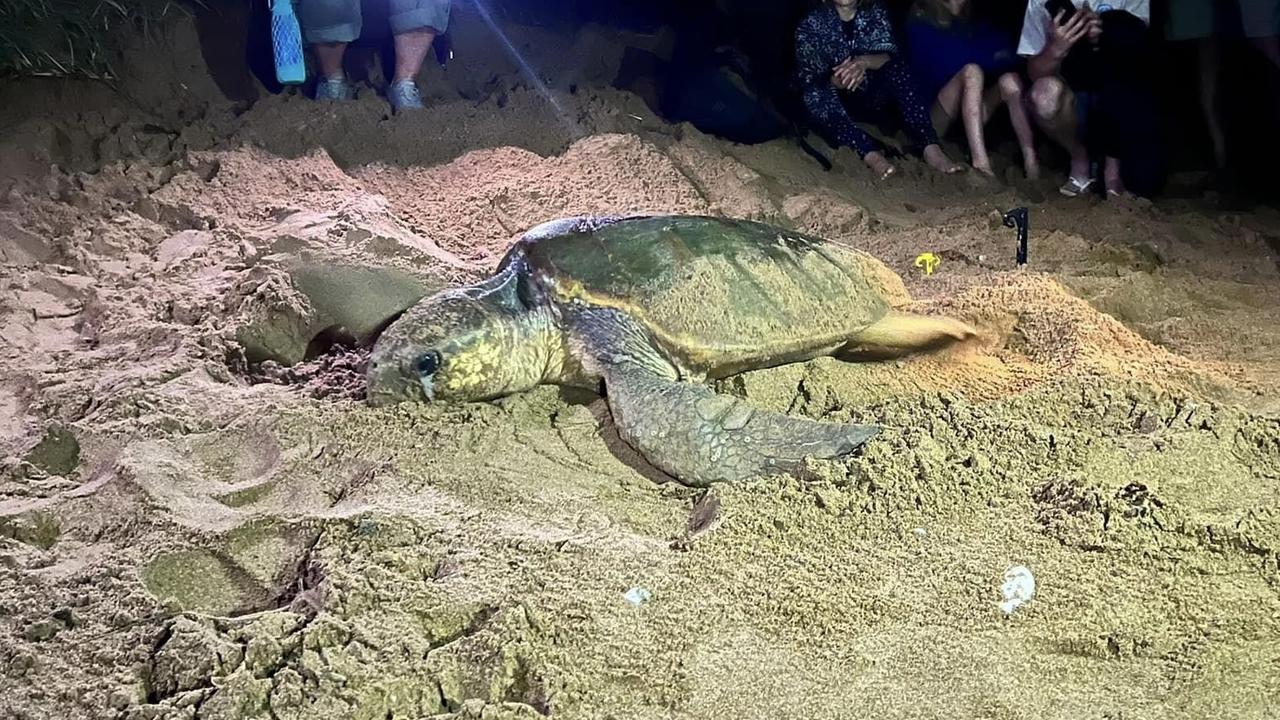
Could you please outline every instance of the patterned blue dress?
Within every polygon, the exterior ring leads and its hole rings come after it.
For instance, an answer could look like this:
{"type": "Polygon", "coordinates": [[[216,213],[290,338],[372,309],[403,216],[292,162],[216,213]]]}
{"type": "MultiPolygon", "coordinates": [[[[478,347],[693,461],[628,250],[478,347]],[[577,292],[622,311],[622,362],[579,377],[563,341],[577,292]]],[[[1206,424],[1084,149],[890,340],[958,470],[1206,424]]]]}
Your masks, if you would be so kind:
{"type": "Polygon", "coordinates": [[[796,32],[797,71],[802,88],[804,104],[811,119],[843,145],[852,146],[861,156],[882,149],[877,141],[856,125],[855,121],[878,123],[892,117],[888,114],[895,109],[908,135],[919,148],[939,142],[926,105],[922,102],[908,65],[899,53],[887,12],[878,0],[871,0],[860,7],[852,20],[847,23],[841,21],[834,6],[827,4],[809,14],[800,24],[796,32]],[[892,58],[878,70],[869,71],[861,86],[851,93],[837,88],[830,82],[834,68],[849,57],[870,54],[888,54],[892,58]]]}

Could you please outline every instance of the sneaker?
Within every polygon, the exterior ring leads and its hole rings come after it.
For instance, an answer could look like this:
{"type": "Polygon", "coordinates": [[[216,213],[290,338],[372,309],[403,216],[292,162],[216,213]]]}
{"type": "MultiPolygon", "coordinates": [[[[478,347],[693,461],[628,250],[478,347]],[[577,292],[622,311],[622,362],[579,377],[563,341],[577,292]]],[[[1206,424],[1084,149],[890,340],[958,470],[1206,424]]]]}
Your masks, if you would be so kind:
{"type": "Polygon", "coordinates": [[[1096,178],[1078,178],[1074,176],[1069,176],[1067,182],[1062,185],[1059,189],[1060,194],[1066,197],[1073,198],[1078,197],[1090,191],[1096,182],[1096,178]]]}
{"type": "Polygon", "coordinates": [[[343,101],[352,99],[354,96],[354,87],[344,78],[329,78],[327,79],[321,79],[317,84],[315,96],[316,100],[328,100],[343,101]]]}
{"type": "Polygon", "coordinates": [[[398,112],[404,110],[419,109],[423,108],[421,96],[418,88],[413,80],[400,80],[392,83],[388,91],[388,95],[393,111],[398,112]]]}

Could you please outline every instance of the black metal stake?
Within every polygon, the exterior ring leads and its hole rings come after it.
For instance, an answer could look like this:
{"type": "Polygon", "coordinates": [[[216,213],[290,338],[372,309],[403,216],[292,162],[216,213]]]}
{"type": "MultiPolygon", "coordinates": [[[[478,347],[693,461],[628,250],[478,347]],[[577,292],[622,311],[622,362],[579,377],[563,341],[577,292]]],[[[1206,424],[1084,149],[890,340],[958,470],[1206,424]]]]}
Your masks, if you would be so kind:
{"type": "Polygon", "coordinates": [[[1026,207],[1018,207],[1003,213],[1003,224],[1007,227],[1016,227],[1017,231],[1018,244],[1016,254],[1016,261],[1018,265],[1027,265],[1028,248],[1029,214],[1026,207]]]}

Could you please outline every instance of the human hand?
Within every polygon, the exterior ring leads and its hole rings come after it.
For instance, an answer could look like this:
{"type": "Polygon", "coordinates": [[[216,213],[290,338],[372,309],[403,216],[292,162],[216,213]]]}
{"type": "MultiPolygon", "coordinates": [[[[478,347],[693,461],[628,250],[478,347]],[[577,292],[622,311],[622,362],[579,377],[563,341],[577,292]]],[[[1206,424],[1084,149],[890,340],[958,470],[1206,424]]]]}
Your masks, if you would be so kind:
{"type": "MultiPolygon", "coordinates": [[[[1060,59],[1066,57],[1072,47],[1081,39],[1089,35],[1093,23],[1089,19],[1092,13],[1083,10],[1074,13],[1070,19],[1063,22],[1064,12],[1060,11],[1050,22],[1048,28],[1048,47],[1055,57],[1060,59]]],[[[1101,33],[1101,27],[1099,22],[1097,32],[1101,33]]]]}
{"type": "Polygon", "coordinates": [[[857,58],[850,57],[835,67],[833,75],[833,84],[840,88],[850,91],[854,90],[864,81],[867,69],[866,65],[857,58]]]}

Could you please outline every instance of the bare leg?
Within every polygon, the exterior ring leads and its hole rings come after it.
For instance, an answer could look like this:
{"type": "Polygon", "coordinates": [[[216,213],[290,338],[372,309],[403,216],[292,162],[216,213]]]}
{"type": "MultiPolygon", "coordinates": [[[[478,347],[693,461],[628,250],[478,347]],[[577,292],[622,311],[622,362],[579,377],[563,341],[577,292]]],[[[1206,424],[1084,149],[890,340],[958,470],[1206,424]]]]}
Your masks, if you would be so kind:
{"type": "Polygon", "coordinates": [[[1197,50],[1200,75],[1200,98],[1202,108],[1213,146],[1216,167],[1221,170],[1226,166],[1226,146],[1222,123],[1217,104],[1218,81],[1220,60],[1220,45],[1216,36],[1210,36],[1199,40],[1197,50]]]}
{"type": "Polygon", "coordinates": [[[962,119],[970,149],[974,168],[986,175],[992,175],[983,129],[989,113],[985,111],[983,104],[984,75],[980,67],[974,64],[965,65],[942,89],[933,107],[932,119],[935,130],[942,136],[959,114],[962,119]]]}
{"type": "Polygon", "coordinates": [[[1089,158],[1087,150],[1077,135],[1077,119],[1075,111],[1075,95],[1059,77],[1045,77],[1037,80],[1033,83],[1030,94],[1030,101],[1035,119],[1049,137],[1066,149],[1071,155],[1071,177],[1079,179],[1089,178],[1089,158]]]}
{"type": "Polygon", "coordinates": [[[1041,175],[1035,145],[1034,132],[1027,111],[1027,103],[1021,78],[1016,73],[1006,73],[999,78],[997,85],[1000,98],[1009,111],[1011,123],[1021,149],[1026,177],[1031,180],[1036,180],[1041,175]]]}
{"type": "Polygon", "coordinates": [[[430,49],[436,33],[432,28],[423,28],[396,34],[394,38],[396,61],[396,65],[393,82],[412,80],[418,75],[427,53],[430,49]]]}
{"type": "Polygon", "coordinates": [[[878,71],[880,79],[887,83],[905,123],[907,132],[913,141],[923,146],[923,158],[930,167],[938,171],[949,174],[964,171],[964,166],[951,161],[940,148],[926,105],[916,96],[913,86],[913,82],[905,62],[899,58],[893,58],[878,71]]]}
{"type": "Polygon", "coordinates": [[[1104,164],[1104,182],[1107,193],[1121,195],[1126,194],[1126,189],[1123,182],[1121,174],[1121,163],[1119,159],[1111,157],[1106,157],[1104,164]]]}
{"type": "Polygon", "coordinates": [[[324,79],[339,79],[344,77],[343,60],[347,43],[320,43],[314,45],[315,54],[324,79]]]}
{"type": "Polygon", "coordinates": [[[963,92],[961,100],[961,114],[970,149],[973,167],[980,172],[989,176],[993,175],[989,155],[985,143],[984,128],[983,97],[984,73],[977,64],[968,64],[959,72],[963,79],[963,92]]]}

